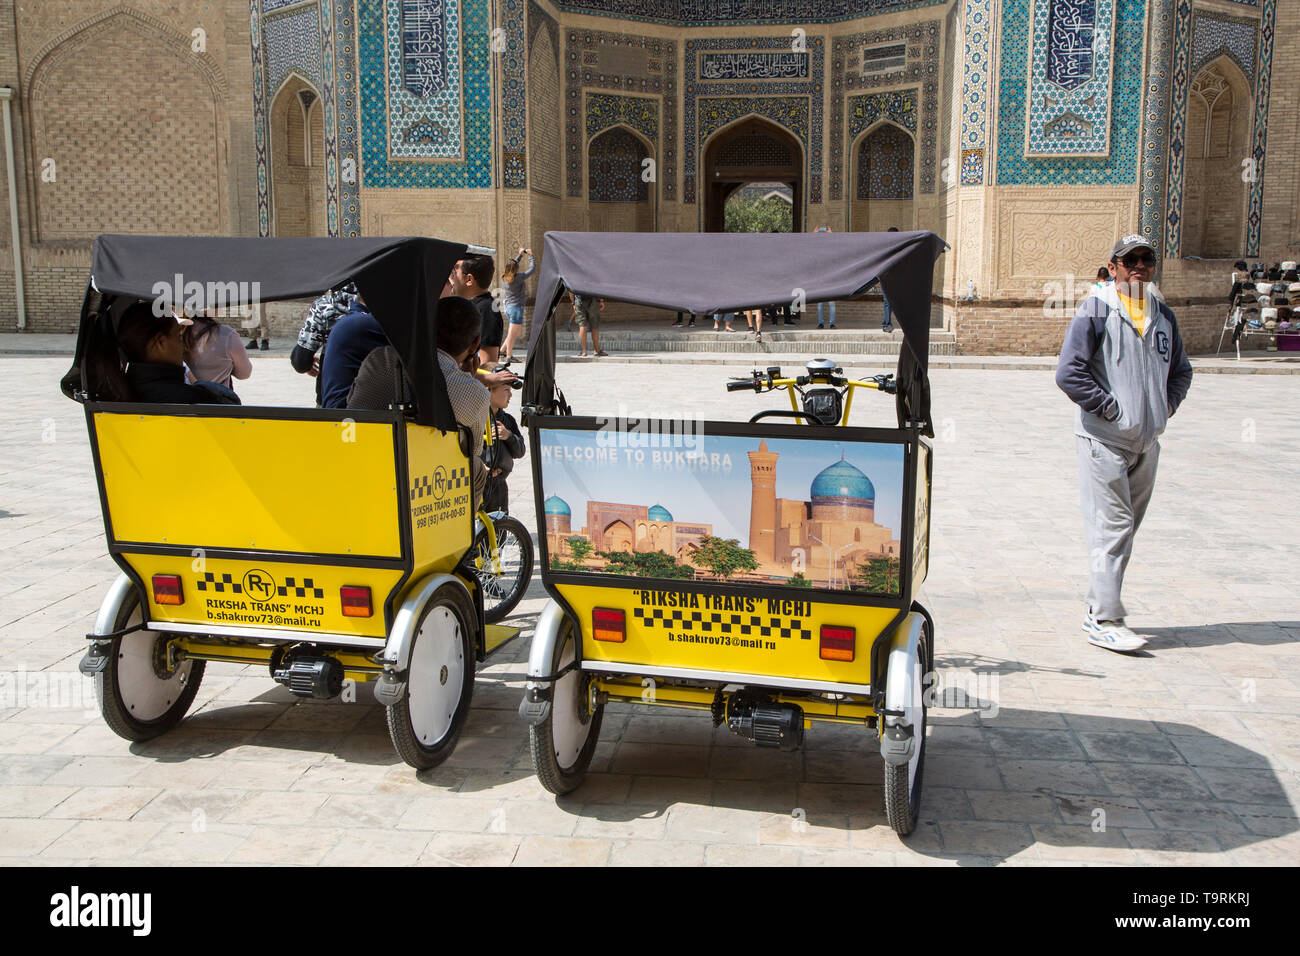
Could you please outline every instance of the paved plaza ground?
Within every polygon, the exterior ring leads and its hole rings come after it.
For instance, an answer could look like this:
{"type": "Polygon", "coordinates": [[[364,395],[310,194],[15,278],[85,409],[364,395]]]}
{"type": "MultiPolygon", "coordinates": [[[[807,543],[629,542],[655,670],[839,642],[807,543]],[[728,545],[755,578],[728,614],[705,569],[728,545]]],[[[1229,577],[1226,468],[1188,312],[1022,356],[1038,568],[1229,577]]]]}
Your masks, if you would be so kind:
{"type": "MultiPolygon", "coordinates": [[[[1200,374],[1165,438],[1154,500],[1137,543],[1125,593],[1132,627],[1152,637],[1145,653],[1124,657],[1088,645],[1080,628],[1086,576],[1070,406],[1046,370],[935,369],[932,378],[936,432],[930,573],[921,595],[936,620],[937,667],[948,683],[977,681],[982,707],[931,710],[921,821],[914,836],[901,840],[886,826],[881,799],[882,766],[872,732],[815,725],[801,753],[760,751],[699,715],[610,705],[587,785],[560,800],[544,792],[530,770],[526,726],[517,715],[531,625],[545,600],[537,579],[513,620],[525,633],[480,669],[470,716],[456,752],[440,769],[418,775],[396,757],[380,709],[364,687],[355,703],[298,701],[257,667],[210,664],[191,715],[178,729],[155,741],[133,745],[115,736],[93,709],[13,697],[34,671],[74,674],[101,597],[118,572],[107,557],[82,409],[57,392],[67,358],[0,356],[0,689],[12,694],[0,708],[0,862],[11,864],[752,864],[805,865],[1294,864],[1300,853],[1300,615],[1294,563],[1300,555],[1300,376],[1200,374]]],[[[561,364],[559,380],[575,410],[744,419],[771,399],[725,394],[722,367],[599,362],[561,364]]],[[[253,378],[239,390],[249,404],[311,404],[313,385],[274,353],[255,357],[253,378]]],[[[303,508],[331,508],[348,521],[348,493],[324,475],[302,497],[303,508]]],[[[854,402],[855,424],[892,424],[892,402],[871,395],[854,402]]],[[[532,525],[529,469],[521,465],[511,483],[513,510],[532,525]]],[[[185,494],[200,508],[223,507],[198,470],[185,494]]],[[[728,478],[736,495],[748,494],[746,474],[728,478]]]]}

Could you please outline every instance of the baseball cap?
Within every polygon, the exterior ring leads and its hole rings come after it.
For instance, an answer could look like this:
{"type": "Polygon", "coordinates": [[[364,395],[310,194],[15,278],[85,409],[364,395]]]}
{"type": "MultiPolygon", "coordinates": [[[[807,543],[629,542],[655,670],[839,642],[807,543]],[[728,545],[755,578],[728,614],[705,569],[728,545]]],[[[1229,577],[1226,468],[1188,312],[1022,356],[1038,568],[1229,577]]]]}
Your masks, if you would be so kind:
{"type": "Polygon", "coordinates": [[[1142,236],[1137,234],[1132,234],[1120,238],[1113,246],[1110,260],[1116,260],[1137,248],[1147,248],[1155,255],[1156,250],[1152,243],[1142,236]]]}

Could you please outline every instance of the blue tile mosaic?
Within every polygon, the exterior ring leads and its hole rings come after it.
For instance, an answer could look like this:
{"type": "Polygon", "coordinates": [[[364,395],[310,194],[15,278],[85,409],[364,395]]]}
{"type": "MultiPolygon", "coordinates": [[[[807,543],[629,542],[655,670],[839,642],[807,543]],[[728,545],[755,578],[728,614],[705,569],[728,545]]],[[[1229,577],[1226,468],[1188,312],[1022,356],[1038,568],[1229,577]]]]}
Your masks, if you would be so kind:
{"type": "Polygon", "coordinates": [[[867,31],[835,38],[832,43],[830,71],[831,95],[830,99],[829,194],[831,200],[841,199],[851,188],[851,183],[845,173],[846,156],[850,156],[851,139],[846,132],[846,99],[856,91],[867,89],[896,88],[919,89],[920,116],[919,123],[919,193],[935,193],[936,175],[935,171],[939,124],[940,36],[942,22],[938,19],[899,26],[888,30],[867,31]],[[863,73],[861,67],[863,49],[892,41],[905,41],[908,49],[906,66],[901,70],[883,74],[863,73]]]}
{"type": "Polygon", "coordinates": [[[389,157],[395,159],[449,159],[462,157],[464,135],[461,112],[462,86],[460,47],[461,13],[457,0],[384,0],[384,10],[387,75],[389,157]]]}
{"type": "Polygon", "coordinates": [[[661,152],[657,178],[665,200],[676,200],[677,193],[677,45],[671,40],[586,30],[566,32],[565,67],[565,187],[568,197],[583,197],[584,154],[586,149],[584,91],[607,90],[656,97],[662,101],[663,137],[657,144],[661,152]],[[627,67],[630,58],[638,64],[632,72],[604,72],[600,66],[602,51],[611,54],[615,65],[627,67]]]}
{"type": "Polygon", "coordinates": [[[715,38],[686,41],[685,56],[684,131],[685,150],[683,202],[694,203],[697,189],[697,163],[707,137],[732,121],[751,114],[765,117],[790,130],[804,143],[809,180],[806,194],[810,203],[822,203],[823,154],[824,38],[816,36],[807,38],[807,52],[811,60],[808,80],[753,80],[733,82],[717,82],[701,78],[699,73],[701,60],[715,50],[753,53],[790,50],[789,37],[715,38]],[[794,106],[796,97],[803,107],[794,106]],[[708,97],[707,111],[703,97],[708,97]]]}
{"type": "Polygon", "coordinates": [[[524,0],[499,0],[499,48],[495,51],[499,61],[500,93],[500,146],[502,157],[501,185],[508,189],[525,189],[527,185],[527,115],[525,81],[526,59],[524,0]]]}
{"type": "Polygon", "coordinates": [[[599,133],[613,126],[622,124],[640,132],[653,144],[659,144],[659,101],[655,98],[593,92],[588,92],[586,96],[586,133],[589,141],[599,133]]]}
{"type": "MultiPolygon", "coordinates": [[[[262,12],[267,13],[271,13],[288,6],[301,2],[301,0],[262,0],[261,7],[262,12]]],[[[258,0],[251,0],[255,5],[258,0]]]]}
{"type": "Polygon", "coordinates": [[[322,81],[321,89],[324,133],[324,150],[326,190],[326,217],[327,235],[339,236],[339,204],[338,117],[336,99],[337,87],[335,43],[333,19],[334,13],[332,0],[322,0],[319,12],[321,47],[322,81]]]}
{"type": "Polygon", "coordinates": [[[333,0],[331,25],[336,71],[337,138],[339,211],[339,235],[353,237],[362,235],[360,201],[360,164],[358,105],[358,67],[356,25],[352,0],[333,0]]]}
{"type": "Polygon", "coordinates": [[[1163,251],[1166,257],[1179,257],[1181,249],[1182,213],[1182,200],[1186,154],[1185,143],[1188,97],[1191,79],[1189,67],[1192,7],[1191,0],[1176,0],[1172,70],[1172,92],[1169,116],[1169,145],[1163,251]]]}
{"type": "Polygon", "coordinates": [[[1265,153],[1271,84],[1272,56],[1276,23],[1276,0],[1264,0],[1260,39],[1259,68],[1255,95],[1256,105],[1253,140],[1254,179],[1251,183],[1247,220],[1246,253],[1249,257],[1259,256],[1259,251],[1264,195],[1265,153]]]}
{"type": "Polygon", "coordinates": [[[734,26],[797,23],[831,23],[945,3],[948,0],[560,0],[554,5],[562,11],[681,26],[734,26]]]}
{"type": "Polygon", "coordinates": [[[900,128],[887,124],[862,139],[857,151],[857,186],[856,197],[860,200],[905,200],[913,198],[914,168],[914,139],[900,128]]]}
{"type": "Polygon", "coordinates": [[[253,79],[254,145],[256,160],[256,176],[258,200],[258,228],[260,236],[268,236],[270,220],[270,188],[267,113],[265,101],[265,81],[261,18],[261,0],[250,0],[250,41],[253,79]]]}
{"type": "MultiPolygon", "coordinates": [[[[1115,0],[1114,80],[1111,90],[1109,153],[1102,157],[1031,157],[1025,153],[1026,105],[1026,58],[1009,55],[1002,56],[998,82],[999,124],[997,136],[997,183],[1003,185],[1131,184],[1136,183],[1143,67],[1143,41],[1146,0],[1115,0]]],[[[1011,3],[1003,4],[1000,48],[1005,51],[1030,50],[1030,24],[1027,4],[1011,3]]]]}
{"type": "Polygon", "coordinates": [[[991,49],[992,35],[991,0],[965,0],[963,12],[963,75],[960,106],[960,132],[959,139],[962,158],[961,185],[982,185],[984,173],[983,158],[987,132],[988,92],[992,72],[991,49]]]}
{"type": "Polygon", "coordinates": [[[1252,18],[1217,16],[1198,10],[1194,16],[1192,33],[1190,77],[1194,77],[1210,61],[1224,54],[1233,60],[1251,83],[1255,77],[1255,61],[1258,48],[1258,21],[1252,18]]]}
{"type": "Polygon", "coordinates": [[[1174,27],[1174,0],[1151,0],[1142,109],[1142,122],[1139,138],[1139,231],[1157,250],[1161,249],[1166,204],[1165,175],[1169,122],[1169,105],[1174,27]]]}
{"type": "Polygon", "coordinates": [[[643,202],[649,199],[649,187],[643,176],[643,161],[647,154],[646,146],[626,129],[619,127],[608,130],[592,139],[588,153],[588,199],[592,202],[643,202]]]}
{"type": "Polygon", "coordinates": [[[313,4],[275,17],[263,16],[263,33],[265,82],[268,105],[290,72],[295,72],[311,83],[318,93],[324,85],[321,58],[321,31],[317,6],[313,4]]]}
{"type": "Polygon", "coordinates": [[[400,0],[357,0],[361,111],[362,175],[365,186],[378,188],[453,187],[492,188],[491,92],[488,72],[489,28],[487,0],[448,0],[442,10],[447,14],[448,64],[455,63],[455,77],[443,91],[422,101],[405,89],[401,55],[409,48],[402,43],[400,0]],[[448,98],[449,89],[461,89],[458,100],[448,98]]]}
{"type": "Polygon", "coordinates": [[[1114,31],[1114,0],[1035,0],[1029,78],[1026,154],[1038,156],[1105,156],[1109,151],[1111,88],[1111,41],[1114,31]]]}

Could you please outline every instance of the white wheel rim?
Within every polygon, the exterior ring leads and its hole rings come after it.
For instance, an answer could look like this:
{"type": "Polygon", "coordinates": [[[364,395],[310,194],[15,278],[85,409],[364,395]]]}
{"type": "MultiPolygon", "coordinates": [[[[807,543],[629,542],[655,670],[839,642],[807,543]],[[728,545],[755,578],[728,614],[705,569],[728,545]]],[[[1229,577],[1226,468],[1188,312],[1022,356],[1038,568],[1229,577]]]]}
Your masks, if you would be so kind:
{"type": "MultiPolygon", "coordinates": [[[[162,638],[154,632],[138,631],[123,636],[118,645],[116,667],[117,691],[124,707],[133,719],[145,723],[159,719],[174,705],[187,687],[192,661],[185,661],[166,679],[161,679],[155,671],[155,647],[162,638]]],[[[140,623],[141,615],[137,607],[124,626],[129,627],[140,623]]]]}
{"type": "MultiPolygon", "coordinates": [[[[591,720],[583,721],[579,712],[578,691],[582,675],[580,671],[574,669],[555,682],[551,711],[552,735],[553,747],[558,767],[566,770],[575,764],[590,734],[591,720]]],[[[567,640],[558,660],[556,669],[560,670],[569,665],[575,658],[575,643],[571,635],[567,640]]]]}
{"type": "Polygon", "coordinates": [[[413,734],[423,746],[432,747],[441,741],[448,733],[461,700],[465,666],[461,626],[457,617],[446,606],[437,606],[426,615],[418,633],[412,650],[408,675],[408,707],[413,734]]]}

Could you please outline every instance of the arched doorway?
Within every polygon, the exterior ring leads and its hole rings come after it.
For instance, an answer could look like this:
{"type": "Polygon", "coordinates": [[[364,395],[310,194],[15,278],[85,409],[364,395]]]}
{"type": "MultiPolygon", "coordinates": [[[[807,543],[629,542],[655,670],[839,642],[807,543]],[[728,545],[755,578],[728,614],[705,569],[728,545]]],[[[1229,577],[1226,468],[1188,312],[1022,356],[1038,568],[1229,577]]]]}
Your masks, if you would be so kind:
{"type": "Polygon", "coordinates": [[[651,146],[626,126],[615,126],[594,137],[588,145],[588,227],[595,231],[626,232],[653,231],[655,227],[653,195],[645,160],[652,158],[651,146]]]}
{"type": "Polygon", "coordinates": [[[1191,82],[1185,142],[1185,176],[1182,255],[1206,258],[1235,258],[1244,252],[1248,185],[1243,179],[1242,157],[1250,156],[1251,124],[1254,112],[1247,81],[1235,63],[1223,56],[1203,68],[1191,82]]]}
{"type": "Polygon", "coordinates": [[[324,167],[324,130],[322,105],[316,91],[300,77],[291,74],[273,101],[270,113],[273,222],[273,235],[287,237],[323,236],[327,234],[324,167]]]}
{"type": "Polygon", "coordinates": [[[803,171],[803,152],[798,140],[786,130],[764,119],[753,116],[715,134],[705,147],[703,164],[704,231],[721,232],[726,228],[726,202],[735,191],[750,183],[780,184],[789,188],[792,208],[792,231],[799,232],[803,230],[802,213],[804,192],[803,171]]]}
{"type": "Polygon", "coordinates": [[[855,172],[850,212],[850,231],[885,231],[892,226],[905,231],[912,229],[914,224],[915,145],[913,137],[899,126],[886,122],[865,133],[860,139],[853,153],[855,172]]]}

